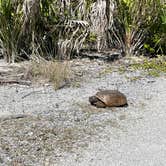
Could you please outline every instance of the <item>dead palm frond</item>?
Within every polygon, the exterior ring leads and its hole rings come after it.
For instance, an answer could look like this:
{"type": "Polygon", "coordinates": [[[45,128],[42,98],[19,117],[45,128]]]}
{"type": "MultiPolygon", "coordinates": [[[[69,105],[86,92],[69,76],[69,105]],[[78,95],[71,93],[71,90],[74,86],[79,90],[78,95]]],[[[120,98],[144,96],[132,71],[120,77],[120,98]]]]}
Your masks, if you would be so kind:
{"type": "Polygon", "coordinates": [[[24,22],[23,25],[23,31],[24,35],[26,33],[28,34],[32,32],[33,31],[34,31],[36,21],[37,21],[40,16],[40,0],[24,0],[23,7],[24,22]]]}
{"type": "Polygon", "coordinates": [[[82,46],[82,45],[86,38],[89,33],[89,26],[88,22],[79,20],[67,20],[64,24],[64,30],[60,33],[58,45],[58,55],[62,58],[70,58],[70,56],[73,50],[76,50],[77,52],[78,53],[82,46]],[[63,37],[65,38],[62,38],[63,37]]]}
{"type": "Polygon", "coordinates": [[[91,7],[90,17],[91,23],[91,32],[97,34],[97,50],[99,51],[104,49],[108,47],[107,40],[107,35],[108,29],[110,29],[112,27],[113,19],[114,4],[112,0],[106,1],[101,0],[97,0],[97,2],[93,3],[91,7]]]}

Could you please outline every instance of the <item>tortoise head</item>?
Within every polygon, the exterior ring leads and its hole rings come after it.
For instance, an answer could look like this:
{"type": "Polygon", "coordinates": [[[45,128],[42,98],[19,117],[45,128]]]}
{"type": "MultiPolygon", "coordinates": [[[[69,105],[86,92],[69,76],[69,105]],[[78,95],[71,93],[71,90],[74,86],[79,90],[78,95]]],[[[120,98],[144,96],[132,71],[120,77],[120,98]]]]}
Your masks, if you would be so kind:
{"type": "Polygon", "coordinates": [[[96,95],[94,96],[89,97],[89,102],[93,105],[99,108],[103,108],[107,106],[104,104],[106,103],[102,102],[96,95]]]}

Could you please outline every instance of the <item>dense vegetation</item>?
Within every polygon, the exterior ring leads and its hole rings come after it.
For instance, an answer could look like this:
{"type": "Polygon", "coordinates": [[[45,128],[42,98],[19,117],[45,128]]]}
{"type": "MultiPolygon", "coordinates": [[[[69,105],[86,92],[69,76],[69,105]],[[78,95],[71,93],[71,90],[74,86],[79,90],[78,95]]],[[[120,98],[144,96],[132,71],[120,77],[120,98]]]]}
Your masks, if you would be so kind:
{"type": "Polygon", "coordinates": [[[63,0],[65,1],[57,0],[0,0],[0,50],[8,62],[13,62],[21,59],[39,55],[46,58],[69,59],[73,54],[78,52],[83,49],[93,49],[98,51],[115,48],[119,49],[127,55],[137,55],[144,54],[149,55],[166,54],[166,5],[163,0],[63,0]]]}

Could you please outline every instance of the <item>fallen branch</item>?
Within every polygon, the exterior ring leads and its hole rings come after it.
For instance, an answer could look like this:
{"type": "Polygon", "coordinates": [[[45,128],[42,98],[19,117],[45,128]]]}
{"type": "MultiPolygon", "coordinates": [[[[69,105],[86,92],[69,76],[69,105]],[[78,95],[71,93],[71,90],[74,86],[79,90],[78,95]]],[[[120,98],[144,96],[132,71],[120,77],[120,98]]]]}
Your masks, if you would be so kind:
{"type": "Polygon", "coordinates": [[[40,91],[34,91],[30,92],[27,94],[21,97],[23,99],[35,93],[42,92],[40,91]]]}
{"type": "Polygon", "coordinates": [[[14,115],[4,116],[0,117],[0,121],[4,121],[14,119],[20,119],[29,117],[31,115],[21,114],[16,114],[18,115],[14,115]]]}
{"type": "Polygon", "coordinates": [[[15,80],[0,80],[0,85],[9,84],[14,84],[25,85],[30,86],[31,84],[31,82],[29,81],[15,80]]]}

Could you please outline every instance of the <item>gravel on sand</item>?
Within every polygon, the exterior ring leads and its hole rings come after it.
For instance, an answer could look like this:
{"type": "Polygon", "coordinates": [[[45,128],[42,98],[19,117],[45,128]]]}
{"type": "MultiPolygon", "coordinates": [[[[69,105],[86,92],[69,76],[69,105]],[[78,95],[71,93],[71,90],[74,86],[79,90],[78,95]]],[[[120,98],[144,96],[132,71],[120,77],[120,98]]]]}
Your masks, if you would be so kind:
{"type": "Polygon", "coordinates": [[[165,74],[155,78],[148,76],[143,76],[142,71],[128,71],[121,74],[116,70],[109,73],[101,74],[105,65],[101,62],[96,62],[84,61],[87,63],[79,65],[74,69],[79,68],[79,72],[83,72],[82,80],[77,87],[73,86],[63,88],[55,91],[51,86],[34,86],[16,85],[16,84],[0,86],[0,165],[5,166],[14,164],[38,166],[44,165],[71,166],[165,166],[166,160],[166,81],[165,74]],[[88,97],[96,93],[100,89],[118,89],[127,96],[129,106],[122,108],[110,108],[102,109],[91,106],[88,101],[88,97]]]}

